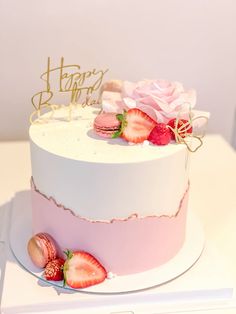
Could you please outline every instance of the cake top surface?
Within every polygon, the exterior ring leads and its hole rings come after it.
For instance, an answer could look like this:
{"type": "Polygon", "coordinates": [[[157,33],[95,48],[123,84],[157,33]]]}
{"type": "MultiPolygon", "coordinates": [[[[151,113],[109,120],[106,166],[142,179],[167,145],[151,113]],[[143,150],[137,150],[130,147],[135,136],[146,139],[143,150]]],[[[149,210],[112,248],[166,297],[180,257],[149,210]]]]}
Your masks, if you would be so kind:
{"type": "MultiPolygon", "coordinates": [[[[97,135],[93,130],[93,123],[95,118],[99,113],[101,109],[100,107],[89,106],[83,107],[76,105],[72,108],[71,115],[71,121],[67,121],[69,113],[69,108],[65,107],[55,110],[54,117],[47,122],[31,124],[29,133],[32,142],[41,148],[53,154],[63,157],[86,162],[113,163],[123,163],[147,161],[168,156],[186,148],[184,144],[171,143],[165,146],[161,146],[153,145],[147,141],[140,144],[135,144],[129,143],[120,138],[113,139],[109,138],[103,138],[97,135]]],[[[50,114],[48,113],[44,115],[45,120],[50,114]]]]}

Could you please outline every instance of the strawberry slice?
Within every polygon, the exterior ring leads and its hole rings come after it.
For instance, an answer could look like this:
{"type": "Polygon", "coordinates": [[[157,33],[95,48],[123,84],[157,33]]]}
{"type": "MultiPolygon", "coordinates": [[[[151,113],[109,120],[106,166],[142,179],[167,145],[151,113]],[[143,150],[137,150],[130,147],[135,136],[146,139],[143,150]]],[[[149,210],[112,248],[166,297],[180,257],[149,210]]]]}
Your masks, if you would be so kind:
{"type": "Polygon", "coordinates": [[[50,281],[51,280],[55,281],[59,281],[63,279],[63,266],[65,261],[61,258],[57,258],[57,259],[51,261],[47,263],[46,268],[45,266],[44,277],[45,279],[50,281]]]}
{"type": "Polygon", "coordinates": [[[156,122],[145,113],[137,108],[133,108],[129,110],[123,115],[125,121],[122,126],[123,126],[122,131],[121,137],[122,137],[129,142],[137,143],[141,143],[145,140],[147,140],[149,135],[152,130],[157,124],[156,122]]]}
{"type": "Polygon", "coordinates": [[[67,285],[71,287],[76,289],[81,288],[85,288],[103,282],[107,276],[107,273],[103,266],[99,263],[97,259],[90,254],[86,252],[80,251],[68,251],[64,253],[67,255],[67,259],[65,263],[63,268],[64,274],[64,280],[67,285]]]}

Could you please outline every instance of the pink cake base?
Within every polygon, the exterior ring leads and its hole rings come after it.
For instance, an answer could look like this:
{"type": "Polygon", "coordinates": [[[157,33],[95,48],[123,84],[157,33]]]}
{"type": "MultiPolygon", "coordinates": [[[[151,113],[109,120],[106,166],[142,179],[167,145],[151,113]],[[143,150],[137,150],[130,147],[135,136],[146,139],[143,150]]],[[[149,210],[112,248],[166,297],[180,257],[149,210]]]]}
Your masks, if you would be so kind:
{"type": "Polygon", "coordinates": [[[32,211],[33,233],[46,232],[50,234],[57,242],[62,253],[66,249],[87,251],[98,259],[106,269],[106,270],[118,275],[126,275],[145,271],[159,266],[167,262],[178,253],[184,243],[186,227],[186,218],[188,198],[188,189],[180,203],[178,213],[173,217],[163,216],[159,217],[153,216],[142,218],[138,218],[136,214],[124,220],[118,219],[114,219],[110,222],[90,221],[74,215],[72,211],[57,204],[54,199],[48,198],[39,192],[32,183],[32,211]]]}

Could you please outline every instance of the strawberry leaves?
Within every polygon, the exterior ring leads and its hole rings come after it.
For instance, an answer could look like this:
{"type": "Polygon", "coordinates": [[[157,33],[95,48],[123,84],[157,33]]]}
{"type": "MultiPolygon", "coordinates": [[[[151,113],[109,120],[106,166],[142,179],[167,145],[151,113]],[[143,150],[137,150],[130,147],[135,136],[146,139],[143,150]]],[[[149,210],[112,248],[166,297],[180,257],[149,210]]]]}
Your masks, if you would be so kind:
{"type": "Polygon", "coordinates": [[[116,116],[117,120],[121,122],[121,124],[119,130],[115,132],[114,133],[112,136],[112,138],[116,138],[121,136],[124,130],[127,125],[126,116],[126,111],[122,114],[117,114],[116,116]]]}

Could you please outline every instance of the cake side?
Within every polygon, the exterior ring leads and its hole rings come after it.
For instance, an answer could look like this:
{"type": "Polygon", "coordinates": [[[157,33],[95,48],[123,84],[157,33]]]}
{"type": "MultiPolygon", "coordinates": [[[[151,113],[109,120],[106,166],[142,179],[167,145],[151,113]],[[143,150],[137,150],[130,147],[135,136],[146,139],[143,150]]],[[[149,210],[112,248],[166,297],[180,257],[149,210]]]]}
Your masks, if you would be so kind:
{"type": "Polygon", "coordinates": [[[119,219],[115,219],[109,222],[96,222],[80,217],[75,216],[71,210],[56,203],[53,198],[48,198],[37,191],[34,185],[32,185],[32,199],[33,231],[36,234],[40,232],[45,232],[50,234],[60,246],[60,253],[63,257],[63,251],[68,250],[78,250],[88,252],[94,256],[100,261],[107,271],[119,275],[126,275],[145,271],[159,266],[165,263],[175,256],[181,248],[185,239],[188,196],[188,188],[178,206],[176,215],[171,217],[165,216],[151,216],[143,218],[132,216],[125,220],[119,219]]]}
{"type": "Polygon", "coordinates": [[[171,216],[175,215],[181,200],[187,188],[188,184],[189,152],[184,145],[174,143],[164,147],[137,145],[130,145],[126,143],[121,143],[122,139],[114,139],[111,145],[107,141],[95,136],[89,137],[88,133],[91,128],[89,122],[95,117],[94,108],[81,108],[80,116],[84,112],[84,116],[70,122],[57,120],[45,125],[32,125],[30,131],[32,174],[36,188],[43,194],[55,199],[57,203],[69,208],[77,215],[95,221],[107,221],[117,218],[124,219],[136,213],[139,217],[167,215],[171,216]]]}
{"type": "Polygon", "coordinates": [[[102,139],[91,132],[91,122],[98,112],[92,107],[82,108],[76,119],[69,122],[65,120],[66,109],[56,111],[56,119],[44,125],[32,125],[30,129],[32,172],[32,200],[33,230],[35,234],[43,232],[51,235],[59,245],[61,257],[65,250],[78,250],[88,252],[97,258],[107,271],[120,275],[126,275],[145,271],[159,266],[166,262],[176,255],[184,244],[188,194],[188,181],[189,153],[185,145],[173,143],[162,147],[151,145],[131,145],[119,139],[102,139]]]}

